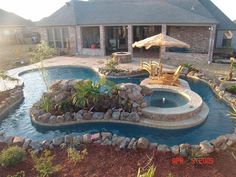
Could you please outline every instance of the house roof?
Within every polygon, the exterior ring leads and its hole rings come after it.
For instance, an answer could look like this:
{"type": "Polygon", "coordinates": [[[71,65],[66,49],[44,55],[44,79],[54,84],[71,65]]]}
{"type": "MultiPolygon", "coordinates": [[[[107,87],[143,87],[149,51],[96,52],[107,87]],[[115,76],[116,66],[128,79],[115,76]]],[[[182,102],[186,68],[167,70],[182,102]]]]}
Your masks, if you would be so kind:
{"type": "Polygon", "coordinates": [[[170,24],[217,24],[220,22],[208,8],[209,4],[201,2],[203,1],[211,1],[209,0],[141,0],[98,0],[82,1],[72,0],[49,17],[43,19],[36,24],[42,26],[72,25],[97,25],[104,24],[102,25],[123,24],[159,24],[163,23],[170,24]]]}
{"type": "Polygon", "coordinates": [[[216,5],[209,0],[199,0],[208,10],[215,18],[218,22],[217,28],[220,29],[226,29],[230,30],[231,29],[236,30],[236,24],[225,15],[216,5]]]}
{"type": "Polygon", "coordinates": [[[32,21],[28,20],[25,19],[13,13],[8,12],[4,10],[0,9],[0,27],[3,26],[26,26],[33,25],[32,21]]]}

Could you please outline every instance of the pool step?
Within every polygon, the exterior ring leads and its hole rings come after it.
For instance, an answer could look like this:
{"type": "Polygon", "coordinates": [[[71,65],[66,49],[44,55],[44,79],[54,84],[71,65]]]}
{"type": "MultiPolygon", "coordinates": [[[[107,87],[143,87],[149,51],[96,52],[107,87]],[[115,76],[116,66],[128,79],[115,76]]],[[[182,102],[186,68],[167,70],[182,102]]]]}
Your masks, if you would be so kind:
{"type": "Polygon", "coordinates": [[[179,129],[190,128],[199,125],[205,121],[208,115],[209,111],[209,109],[205,102],[202,106],[202,107],[199,113],[191,118],[183,120],[177,121],[171,121],[173,122],[165,121],[161,121],[150,119],[144,118],[146,119],[141,120],[140,124],[141,123],[144,125],[162,129],[179,129]]]}

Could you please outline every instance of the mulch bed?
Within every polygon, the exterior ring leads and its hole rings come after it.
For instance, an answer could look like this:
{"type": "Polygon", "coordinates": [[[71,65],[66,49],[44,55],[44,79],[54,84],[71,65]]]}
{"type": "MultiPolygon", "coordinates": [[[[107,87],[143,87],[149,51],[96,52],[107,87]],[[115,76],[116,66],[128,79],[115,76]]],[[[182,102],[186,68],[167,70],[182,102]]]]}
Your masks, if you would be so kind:
{"type": "MultiPolygon", "coordinates": [[[[136,150],[138,151],[119,150],[109,146],[92,145],[86,145],[88,156],[82,161],[75,165],[68,159],[66,151],[56,147],[53,153],[56,155],[53,163],[62,165],[62,169],[60,173],[52,175],[54,177],[120,177],[137,177],[137,172],[139,167],[143,167],[154,164],[156,167],[156,177],[171,177],[170,172],[175,177],[236,177],[236,161],[231,154],[233,151],[236,156],[236,145],[231,149],[226,151],[213,154],[210,157],[214,159],[214,164],[197,165],[185,159],[183,164],[173,164],[171,154],[158,153],[152,150],[146,151],[136,150]]],[[[27,177],[36,177],[37,173],[33,168],[33,163],[31,157],[28,155],[22,162],[13,167],[8,167],[6,168],[0,167],[0,177],[5,177],[8,175],[12,175],[19,171],[25,171],[27,177]]],[[[6,145],[0,144],[0,150],[7,147],[6,145]]]]}

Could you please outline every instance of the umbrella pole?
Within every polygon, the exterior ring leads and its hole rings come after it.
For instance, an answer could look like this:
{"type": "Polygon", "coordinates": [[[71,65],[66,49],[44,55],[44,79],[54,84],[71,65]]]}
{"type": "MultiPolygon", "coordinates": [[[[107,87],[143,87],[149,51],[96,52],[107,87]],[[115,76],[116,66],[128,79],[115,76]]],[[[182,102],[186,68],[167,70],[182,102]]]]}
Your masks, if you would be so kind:
{"type": "Polygon", "coordinates": [[[159,59],[160,59],[159,63],[161,64],[161,58],[162,46],[160,46],[159,55],[159,59]]]}

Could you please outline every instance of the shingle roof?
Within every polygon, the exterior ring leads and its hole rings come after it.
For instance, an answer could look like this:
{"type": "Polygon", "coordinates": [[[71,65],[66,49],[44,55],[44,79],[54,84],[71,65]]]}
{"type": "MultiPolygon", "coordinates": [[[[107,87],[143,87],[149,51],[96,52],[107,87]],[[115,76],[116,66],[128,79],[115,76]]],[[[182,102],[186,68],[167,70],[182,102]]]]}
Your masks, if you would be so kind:
{"type": "Polygon", "coordinates": [[[34,24],[29,20],[27,20],[13,13],[8,12],[1,9],[0,10],[0,27],[3,26],[29,26],[34,24]]]}
{"type": "Polygon", "coordinates": [[[208,10],[215,18],[219,23],[218,22],[217,28],[220,29],[235,29],[236,31],[236,24],[231,21],[216,5],[209,0],[199,0],[208,10]]]}
{"type": "Polygon", "coordinates": [[[47,18],[43,19],[37,23],[40,26],[70,25],[97,25],[104,24],[102,25],[123,24],[159,24],[163,23],[170,24],[217,24],[219,21],[221,27],[225,18],[228,22],[226,23],[229,24],[226,16],[217,8],[225,17],[221,18],[217,16],[215,17],[216,14],[211,12],[213,8],[210,0],[141,0],[92,0],[84,2],[85,1],[70,0],[69,5],[65,5],[56,12],[47,18]]]}
{"type": "Polygon", "coordinates": [[[73,3],[69,2],[71,3],[67,3],[62,7],[50,16],[44,18],[38,22],[36,22],[36,25],[39,26],[49,26],[66,25],[76,25],[75,18],[74,10],[73,7],[73,3]]]}

